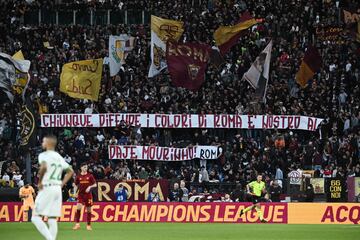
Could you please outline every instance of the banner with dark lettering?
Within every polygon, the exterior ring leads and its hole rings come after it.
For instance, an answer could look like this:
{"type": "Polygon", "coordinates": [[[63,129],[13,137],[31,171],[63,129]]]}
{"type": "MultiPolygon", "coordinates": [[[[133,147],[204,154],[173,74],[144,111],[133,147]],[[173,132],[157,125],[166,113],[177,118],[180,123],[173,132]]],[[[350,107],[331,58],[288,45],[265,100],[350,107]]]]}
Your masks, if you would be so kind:
{"type": "Polygon", "coordinates": [[[135,180],[125,181],[113,180],[109,180],[103,179],[105,180],[98,180],[97,183],[96,193],[94,197],[94,201],[101,201],[110,202],[115,201],[115,193],[119,187],[121,183],[128,192],[128,201],[147,201],[148,196],[154,186],[156,188],[159,195],[160,201],[166,201],[168,197],[169,186],[169,182],[165,179],[155,180],[135,180]]]}
{"type": "Polygon", "coordinates": [[[342,9],[343,20],[345,24],[349,24],[356,23],[359,21],[360,21],[360,8],[356,9],[342,9]]]}
{"type": "Polygon", "coordinates": [[[325,203],[288,203],[288,223],[291,224],[360,224],[360,205],[357,203],[325,203]]]}
{"type": "Polygon", "coordinates": [[[319,41],[324,42],[328,42],[332,44],[341,44],[345,43],[345,40],[343,36],[344,30],[342,27],[337,27],[333,26],[321,27],[321,26],[316,28],[316,35],[319,41]]]}
{"type": "Polygon", "coordinates": [[[325,181],[325,191],[327,199],[327,202],[346,202],[347,200],[347,190],[346,179],[336,178],[327,178],[325,181]]]}
{"type": "Polygon", "coordinates": [[[159,114],[106,113],[102,114],[41,114],[41,127],[117,127],[123,119],[129,126],[140,126],[143,128],[220,128],[243,129],[289,129],[315,131],[324,119],[312,117],[289,115],[246,115],[224,114],[206,114],[202,115],[194,114],[159,114]]]}
{"type": "Polygon", "coordinates": [[[190,90],[198,90],[204,82],[205,78],[205,71],[208,63],[210,59],[211,46],[203,44],[195,43],[191,43],[179,44],[173,41],[169,41],[167,44],[166,57],[169,71],[171,78],[173,84],[178,87],[183,87],[190,90]]]}
{"type": "Polygon", "coordinates": [[[61,74],[60,79],[60,91],[74,98],[85,99],[89,99],[94,101],[98,101],[102,74],[103,63],[103,59],[95,59],[91,60],[86,60],[74,62],[67,63],[63,65],[61,74]]]}
{"type": "Polygon", "coordinates": [[[146,146],[124,145],[110,145],[108,148],[109,159],[122,159],[145,160],[168,161],[180,161],[191,160],[196,158],[209,160],[216,159],[220,156],[222,152],[222,148],[218,146],[196,146],[184,148],[165,147],[153,146],[146,146]]]}

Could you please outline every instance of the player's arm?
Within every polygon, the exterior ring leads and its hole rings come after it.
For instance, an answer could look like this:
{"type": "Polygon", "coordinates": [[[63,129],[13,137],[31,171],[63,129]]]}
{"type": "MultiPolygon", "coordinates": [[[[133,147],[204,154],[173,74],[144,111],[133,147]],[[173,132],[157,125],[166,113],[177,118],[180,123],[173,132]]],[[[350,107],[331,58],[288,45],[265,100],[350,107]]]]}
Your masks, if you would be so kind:
{"type": "Polygon", "coordinates": [[[247,184],[246,187],[247,193],[250,193],[250,189],[252,186],[252,182],[251,182],[247,184]]]}
{"type": "Polygon", "coordinates": [[[42,190],[43,187],[42,182],[44,176],[46,172],[47,166],[45,161],[42,161],[40,164],[40,168],[38,173],[39,177],[38,188],[40,190],[42,190]]]}
{"type": "Polygon", "coordinates": [[[62,187],[71,179],[74,173],[73,169],[70,167],[69,166],[66,170],[65,169],[66,173],[63,179],[62,183],[62,187]]]}
{"type": "Polygon", "coordinates": [[[36,194],[34,189],[32,187],[32,193],[34,200],[36,198],[36,194]]]}
{"type": "Polygon", "coordinates": [[[24,195],[23,196],[23,192],[21,188],[20,190],[19,193],[19,197],[22,199],[27,197],[24,195]]]}
{"type": "Polygon", "coordinates": [[[86,190],[87,194],[88,193],[92,190],[91,189],[96,187],[97,186],[95,178],[91,175],[90,182],[91,180],[92,185],[88,186],[86,190]]]}

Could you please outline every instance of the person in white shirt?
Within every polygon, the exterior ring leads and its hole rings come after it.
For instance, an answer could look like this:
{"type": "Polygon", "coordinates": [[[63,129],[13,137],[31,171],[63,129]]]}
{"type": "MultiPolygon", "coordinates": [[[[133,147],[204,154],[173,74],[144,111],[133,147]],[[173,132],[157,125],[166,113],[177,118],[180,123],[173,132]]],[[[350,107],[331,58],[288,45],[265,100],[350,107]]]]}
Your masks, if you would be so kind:
{"type": "Polygon", "coordinates": [[[101,143],[105,140],[105,138],[103,134],[99,131],[98,130],[97,135],[96,137],[98,142],[101,143]]]}
{"type": "Polygon", "coordinates": [[[89,104],[85,110],[84,113],[87,114],[92,114],[93,112],[93,105],[91,104],[89,104]]]}
{"type": "Polygon", "coordinates": [[[10,177],[7,173],[6,171],[2,177],[2,180],[5,182],[9,182],[10,181],[10,177]]]}
{"type": "Polygon", "coordinates": [[[14,171],[12,179],[17,186],[20,180],[21,180],[22,176],[19,171],[15,172],[14,171]]]}
{"type": "Polygon", "coordinates": [[[67,153],[64,158],[65,161],[69,164],[71,164],[72,159],[67,153]]]}
{"type": "Polygon", "coordinates": [[[50,135],[43,138],[42,147],[45,151],[39,154],[39,160],[40,168],[38,173],[39,177],[39,181],[38,185],[39,191],[35,201],[35,206],[33,216],[31,220],[39,232],[44,236],[46,240],[55,240],[56,238],[58,229],[57,224],[57,217],[61,217],[62,197],[62,188],[71,178],[73,174],[73,170],[60,154],[55,151],[57,140],[55,136],[50,135]],[[43,220],[42,217],[48,217],[48,227],[43,220]],[[62,180],[62,175],[63,171],[67,172],[62,180]]]}

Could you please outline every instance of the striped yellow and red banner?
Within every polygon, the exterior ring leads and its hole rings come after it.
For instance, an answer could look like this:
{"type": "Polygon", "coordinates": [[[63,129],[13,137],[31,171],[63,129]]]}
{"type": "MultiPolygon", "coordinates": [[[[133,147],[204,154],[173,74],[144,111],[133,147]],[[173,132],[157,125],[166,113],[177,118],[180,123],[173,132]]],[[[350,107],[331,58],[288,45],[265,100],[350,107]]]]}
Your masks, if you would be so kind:
{"type": "Polygon", "coordinates": [[[296,80],[299,85],[303,88],[307,85],[308,81],[313,77],[316,72],[320,70],[322,63],[322,59],[318,51],[315,47],[311,46],[309,46],[307,50],[300,66],[299,70],[296,75],[296,80]]]}

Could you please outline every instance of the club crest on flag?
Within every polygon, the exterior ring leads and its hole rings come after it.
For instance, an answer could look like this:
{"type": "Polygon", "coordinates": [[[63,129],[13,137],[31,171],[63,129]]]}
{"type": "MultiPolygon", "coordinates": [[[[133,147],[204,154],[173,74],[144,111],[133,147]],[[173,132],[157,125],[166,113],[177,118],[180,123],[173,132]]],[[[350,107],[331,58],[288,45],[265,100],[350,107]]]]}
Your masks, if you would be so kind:
{"type": "Polygon", "coordinates": [[[178,26],[171,25],[165,24],[161,25],[160,26],[160,31],[158,32],[157,33],[160,39],[161,40],[165,42],[170,39],[176,39],[177,35],[177,34],[180,30],[178,26]]]}
{"type": "Polygon", "coordinates": [[[119,63],[121,60],[122,59],[124,58],[124,53],[125,49],[124,45],[123,45],[121,40],[116,40],[115,43],[115,51],[118,58],[119,63]]]}
{"type": "Polygon", "coordinates": [[[154,45],[154,60],[153,62],[157,70],[158,68],[158,71],[161,67],[162,63],[165,64],[165,51],[160,47],[155,44],[154,45]]]}
{"type": "Polygon", "coordinates": [[[191,78],[193,81],[196,80],[197,77],[200,69],[200,66],[193,64],[189,64],[188,67],[188,73],[191,78]]]}
{"type": "Polygon", "coordinates": [[[128,52],[132,50],[134,45],[134,37],[132,37],[127,34],[120,34],[119,36],[115,36],[111,35],[109,38],[109,56],[108,61],[110,72],[110,76],[114,76],[120,71],[121,65],[125,63],[126,55],[127,57],[128,52]]]}
{"type": "Polygon", "coordinates": [[[35,129],[35,119],[33,114],[26,104],[22,106],[22,111],[20,112],[21,118],[20,123],[21,121],[20,130],[20,134],[21,138],[20,145],[23,146],[28,145],[31,138],[35,129]]]}

